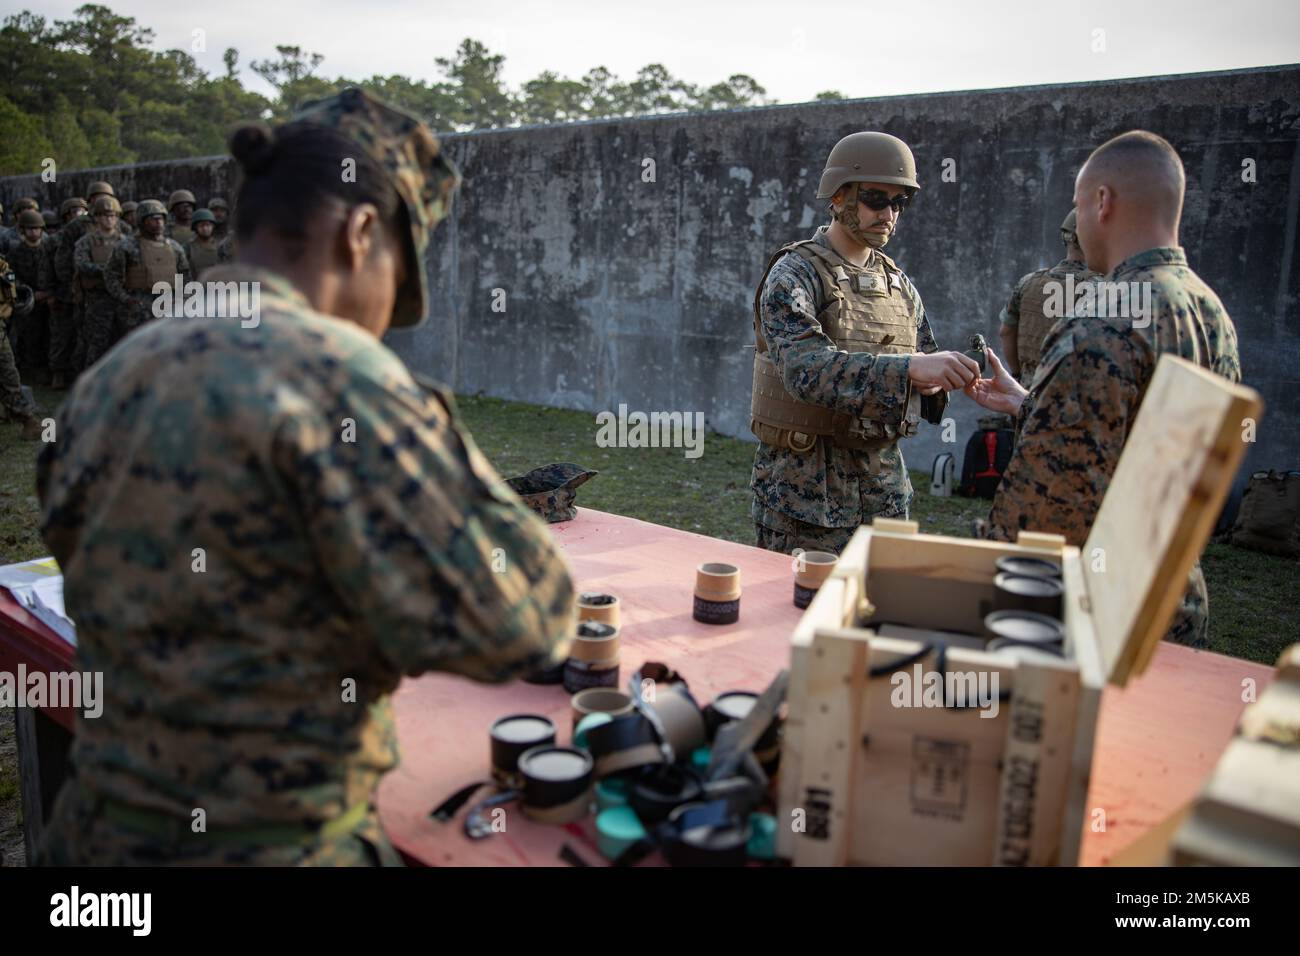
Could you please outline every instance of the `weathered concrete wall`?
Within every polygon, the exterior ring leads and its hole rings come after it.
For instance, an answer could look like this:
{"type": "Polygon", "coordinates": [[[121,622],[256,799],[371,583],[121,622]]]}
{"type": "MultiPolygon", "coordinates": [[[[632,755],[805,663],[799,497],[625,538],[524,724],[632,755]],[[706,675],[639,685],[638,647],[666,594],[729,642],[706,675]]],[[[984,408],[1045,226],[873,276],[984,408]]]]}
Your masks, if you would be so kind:
{"type": "MultiPolygon", "coordinates": [[[[1269,409],[1246,467],[1300,466],[1300,354],[1296,241],[1300,191],[1300,67],[907,97],[496,131],[446,137],[447,147],[467,175],[455,217],[440,229],[431,252],[433,319],[419,330],[391,333],[390,343],[415,367],[463,391],[586,410],[703,410],[711,426],[726,434],[748,436],[752,291],[768,257],[781,244],[810,233],[825,217],[813,198],[822,160],[838,137],[863,127],[887,130],[912,144],[924,189],[904,216],[889,251],[918,286],[943,347],[963,347],[970,333],[982,332],[996,344],[996,315],[1020,274],[1060,258],[1057,226],[1070,205],[1074,175],[1092,147],[1124,129],[1147,128],[1166,136],[1182,154],[1189,177],[1181,237],[1193,266],[1220,294],[1238,327],[1246,381],[1263,393],[1269,409]],[[1256,182],[1242,182],[1245,159],[1254,160],[1256,182]],[[955,160],[956,182],[942,179],[946,159],[955,160]]],[[[229,196],[229,164],[216,159],[106,172],[122,193],[138,199],[187,185],[203,200],[216,191],[229,196]]],[[[938,429],[928,427],[906,446],[912,466],[926,467],[942,446],[938,429]]],[[[960,449],[980,412],[959,395],[952,406],[960,449]]],[[[15,178],[0,182],[0,198],[8,205],[34,182],[15,178]]],[[[61,176],[57,200],[104,173],[61,176]]]]}

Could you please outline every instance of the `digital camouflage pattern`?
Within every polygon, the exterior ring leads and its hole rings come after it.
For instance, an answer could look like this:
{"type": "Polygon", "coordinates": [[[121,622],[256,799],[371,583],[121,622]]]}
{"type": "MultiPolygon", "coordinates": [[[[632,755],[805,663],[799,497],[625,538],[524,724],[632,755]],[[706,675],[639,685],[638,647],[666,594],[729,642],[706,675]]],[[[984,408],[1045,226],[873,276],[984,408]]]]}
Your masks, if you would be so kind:
{"type": "Polygon", "coordinates": [[[30,290],[20,285],[9,265],[4,259],[0,257],[0,408],[13,419],[23,423],[23,438],[29,440],[39,437],[40,423],[35,417],[35,409],[23,393],[21,380],[8,335],[8,323],[21,318],[32,309],[32,295],[30,290]]]}
{"type": "MultiPolygon", "coordinates": [[[[1128,258],[1105,277],[1106,281],[1151,283],[1151,314],[1146,328],[1135,328],[1133,318],[1076,316],[1057,323],[1047,341],[1042,364],[1019,413],[1017,445],[992,505],[986,533],[996,540],[1013,540],[1020,530],[1062,534],[1072,545],[1083,546],[1161,354],[1175,354],[1236,383],[1241,381],[1236,329],[1217,295],[1189,267],[1182,248],[1155,248],[1128,258]]],[[[1208,608],[1204,579],[1198,563],[1190,575],[1187,593],[1169,634],[1170,639],[1200,647],[1207,646],[1208,608]]]]}
{"type": "Polygon", "coordinates": [[[105,269],[108,263],[102,265],[94,260],[94,249],[106,250],[111,263],[111,252],[122,240],[121,232],[106,237],[97,229],[82,236],[74,251],[74,263],[84,300],[81,333],[84,344],[84,366],[93,365],[113,345],[120,325],[119,316],[122,306],[104,284],[105,269]]]}
{"type": "Polygon", "coordinates": [[[104,269],[104,284],[108,295],[118,303],[124,332],[128,333],[154,318],[153,305],[157,297],[150,289],[134,290],[128,288],[126,278],[128,269],[142,264],[142,243],[169,243],[176,258],[177,268],[183,284],[192,280],[192,272],[184,247],[171,238],[150,239],[141,234],[124,238],[116,246],[108,263],[104,269]]]}
{"type": "Polygon", "coordinates": [[[421,387],[389,348],[350,322],[318,314],[285,278],[238,262],[212,268],[211,281],[260,283],[260,323],[245,329],[238,318],[175,318],[146,325],[81,376],[59,415],[58,440],[43,448],[36,467],[44,540],[64,570],[66,606],[78,626],[78,668],[104,672],[104,715],[78,721],[72,757],[76,777],[62,790],[44,842],[44,862],[362,863],[380,828],[371,804],[379,779],[399,761],[389,696],[403,675],[437,670],[497,683],[562,662],[574,624],[573,583],[550,532],[503,483],[465,431],[448,392],[421,387]],[[364,806],[356,831],[318,839],[313,831],[364,806]],[[207,835],[190,832],[193,809],[205,809],[207,835]],[[344,700],[348,681],[355,681],[355,703],[344,700]]]}
{"type": "Polygon", "coordinates": [[[349,88],[334,96],[304,104],[292,120],[318,123],[338,130],[363,144],[372,158],[390,173],[395,188],[405,207],[411,227],[407,281],[399,291],[392,322],[397,327],[418,325],[426,315],[429,301],[424,263],[431,228],[449,214],[452,195],[461,179],[454,163],[442,153],[438,140],[419,117],[384,102],[359,88],[349,88]]]}
{"type": "MultiPolygon", "coordinates": [[[[64,566],[67,606],[78,621],[82,659],[106,666],[107,712],[96,722],[80,720],[72,759],[79,779],[62,790],[42,850],[47,860],[279,863],[373,863],[391,859],[372,804],[378,779],[397,759],[388,695],[402,674],[438,669],[496,682],[564,659],[574,617],[572,583],[550,535],[507,488],[463,431],[449,393],[419,386],[394,354],[362,329],[320,314],[284,278],[240,263],[215,267],[212,281],[258,283],[262,300],[257,326],[216,318],[153,323],[113,352],[75,388],[64,411],[61,436],[37,461],[45,540],[64,566]],[[207,811],[207,835],[189,832],[190,809],[207,811]],[[203,548],[205,571],[193,571],[194,547],[203,548]],[[166,506],[144,515],[139,502],[155,500],[166,506]],[[355,681],[356,704],[345,701],[348,680],[355,681]]],[[[388,168],[406,164],[385,155],[431,139],[427,129],[373,107],[369,98],[353,91],[317,104],[388,168]],[[343,122],[357,110],[373,122],[343,122]]],[[[418,196],[420,169],[405,170],[418,196]]]]}
{"type": "MultiPolygon", "coordinates": [[[[52,292],[54,287],[52,255],[55,239],[43,234],[39,243],[31,244],[21,238],[11,246],[7,258],[20,283],[27,285],[35,292],[52,292]]],[[[49,328],[49,307],[47,302],[39,302],[28,315],[14,318],[16,329],[15,357],[20,367],[36,371],[45,370],[48,362],[49,328]]]]}
{"type": "MultiPolygon", "coordinates": [[[[750,508],[761,548],[785,538],[806,540],[819,536],[834,542],[875,517],[906,517],[913,491],[898,441],[872,452],[843,448],[823,435],[808,454],[761,443],[756,451],[751,481],[754,498],[750,508]]],[[[910,395],[909,356],[840,352],[818,322],[820,283],[813,266],[792,252],[779,259],[769,272],[760,301],[762,332],[772,358],[785,381],[796,385],[795,398],[896,427],[906,415],[910,395]]],[[[920,298],[911,281],[904,276],[905,291],[912,303],[917,323],[917,349],[929,353],[939,349],[920,298]]],[[[822,226],[812,238],[822,247],[832,249],[822,226]]],[[[864,271],[843,259],[846,271],[864,271]]]]}
{"type": "Polygon", "coordinates": [[[549,523],[558,523],[574,519],[578,513],[575,505],[576,489],[598,473],[573,463],[563,462],[541,466],[522,475],[506,479],[506,483],[521,499],[525,505],[549,523]]]}
{"type": "Polygon", "coordinates": [[[1076,284],[1097,276],[1083,262],[1066,258],[1049,268],[1036,270],[1025,275],[1016,283],[1009,301],[998,316],[1001,327],[1018,329],[1017,349],[1020,365],[1020,379],[1024,384],[1032,381],[1042,355],[1044,341],[1058,318],[1044,315],[1042,296],[1038,294],[1045,282],[1056,281],[1064,284],[1068,276],[1073,275],[1076,284]]]}

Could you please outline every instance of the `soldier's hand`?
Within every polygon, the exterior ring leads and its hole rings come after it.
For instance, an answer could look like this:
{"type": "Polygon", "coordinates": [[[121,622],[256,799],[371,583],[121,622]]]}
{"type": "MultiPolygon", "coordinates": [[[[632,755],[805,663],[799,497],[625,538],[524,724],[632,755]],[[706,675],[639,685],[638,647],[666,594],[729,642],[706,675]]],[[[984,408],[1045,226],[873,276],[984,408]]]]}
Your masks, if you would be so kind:
{"type": "Polygon", "coordinates": [[[910,356],[909,369],[909,378],[912,383],[924,389],[939,385],[949,391],[961,389],[978,380],[979,366],[974,360],[961,353],[953,351],[943,351],[928,354],[918,353],[910,356]]]}
{"type": "Polygon", "coordinates": [[[992,411],[1013,414],[1018,411],[1028,392],[1014,379],[1002,364],[991,348],[986,353],[992,376],[986,379],[978,378],[963,390],[968,396],[982,406],[992,411]]]}

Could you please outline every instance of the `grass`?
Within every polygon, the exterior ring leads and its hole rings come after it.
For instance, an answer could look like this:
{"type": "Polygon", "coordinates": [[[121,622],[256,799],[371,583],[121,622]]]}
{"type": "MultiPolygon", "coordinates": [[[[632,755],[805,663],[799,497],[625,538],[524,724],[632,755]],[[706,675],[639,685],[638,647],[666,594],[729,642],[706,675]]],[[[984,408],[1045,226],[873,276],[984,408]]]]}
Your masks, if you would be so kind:
{"type": "MultiPolygon", "coordinates": [[[[727,540],[753,545],[749,483],[754,445],[709,433],[701,457],[687,460],[682,449],[625,449],[596,447],[594,415],[477,396],[459,397],[459,410],[481,449],[503,476],[512,476],[553,461],[572,461],[601,473],[579,489],[578,504],[727,540]]],[[[1272,666],[1283,648],[1300,636],[1300,609],[1293,600],[1300,591],[1300,563],[1211,542],[1202,559],[1211,598],[1210,649],[1272,666]]],[[[0,565],[46,555],[39,533],[39,517],[34,490],[34,460],[37,444],[20,441],[17,424],[0,424],[0,565]]],[[[913,470],[912,479],[917,492],[911,515],[925,532],[968,537],[972,521],[988,513],[986,500],[931,497],[928,474],[913,470]]],[[[11,865],[23,861],[11,712],[0,710],[0,857],[11,865]]],[[[47,409],[55,409],[61,394],[37,388],[37,400],[47,409]]]]}

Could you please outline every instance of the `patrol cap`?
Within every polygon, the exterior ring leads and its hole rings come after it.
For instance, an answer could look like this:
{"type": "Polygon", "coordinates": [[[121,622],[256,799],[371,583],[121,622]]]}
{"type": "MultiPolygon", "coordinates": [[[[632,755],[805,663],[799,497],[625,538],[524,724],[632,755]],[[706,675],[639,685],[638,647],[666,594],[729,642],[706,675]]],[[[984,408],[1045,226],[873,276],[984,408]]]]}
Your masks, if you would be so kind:
{"type": "Polygon", "coordinates": [[[62,221],[73,209],[79,208],[83,210],[88,210],[88,205],[85,199],[78,197],[73,197],[63,201],[59,208],[59,217],[62,221]]]}
{"type": "Polygon", "coordinates": [[[305,103],[291,120],[326,125],[355,140],[373,161],[388,172],[393,185],[406,210],[410,225],[407,280],[398,291],[392,318],[395,328],[419,325],[427,314],[429,298],[423,259],[433,227],[449,213],[452,194],[461,180],[455,164],[442,153],[438,140],[426,124],[417,117],[354,87],[329,97],[305,103]]]}
{"type": "Polygon", "coordinates": [[[171,192],[167,202],[167,209],[170,210],[180,203],[187,202],[193,205],[197,204],[193,193],[188,190],[182,189],[171,192]]]}
{"type": "Polygon", "coordinates": [[[207,208],[211,210],[222,209],[229,209],[227,202],[222,197],[213,197],[209,202],[207,208]]]}
{"type": "Polygon", "coordinates": [[[831,198],[840,187],[849,182],[877,182],[919,189],[914,158],[910,148],[900,138],[876,130],[851,133],[838,141],[829,154],[816,195],[818,199],[831,198]]]}
{"type": "Polygon", "coordinates": [[[210,222],[215,223],[216,220],[214,215],[210,209],[205,208],[197,210],[192,217],[191,224],[196,225],[201,222],[210,222]]]}
{"type": "Polygon", "coordinates": [[[116,197],[108,194],[101,194],[96,197],[91,205],[91,215],[98,216],[109,212],[120,214],[121,207],[116,197]]]}
{"type": "Polygon", "coordinates": [[[35,227],[45,228],[45,219],[38,210],[27,208],[21,211],[17,218],[17,224],[20,229],[35,227]]]}
{"type": "Polygon", "coordinates": [[[159,200],[149,199],[139,203],[136,209],[137,216],[137,220],[141,222],[153,216],[167,216],[167,210],[159,200]]]}
{"type": "Polygon", "coordinates": [[[115,196],[115,192],[111,184],[105,181],[97,181],[91,183],[87,192],[87,199],[92,200],[99,195],[115,196]]]}

